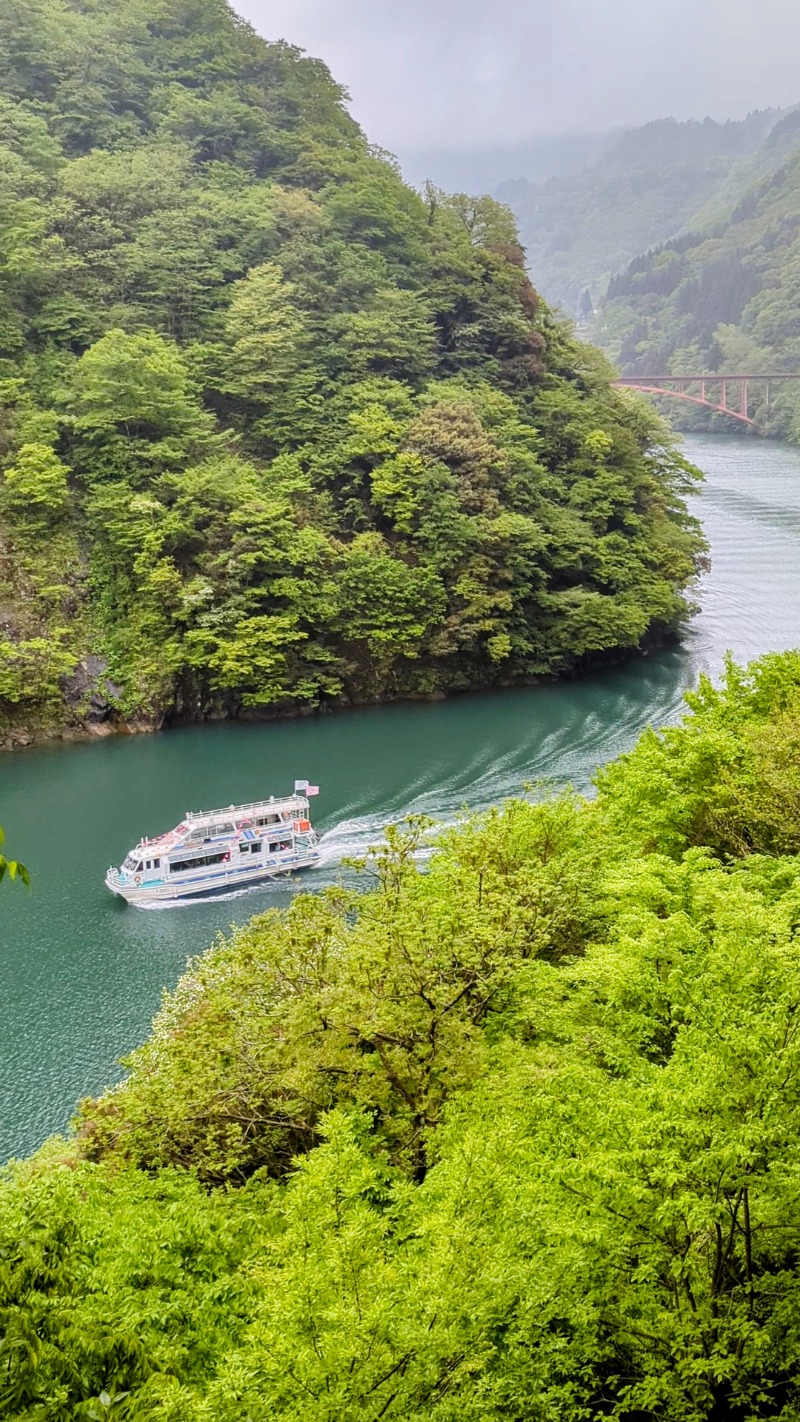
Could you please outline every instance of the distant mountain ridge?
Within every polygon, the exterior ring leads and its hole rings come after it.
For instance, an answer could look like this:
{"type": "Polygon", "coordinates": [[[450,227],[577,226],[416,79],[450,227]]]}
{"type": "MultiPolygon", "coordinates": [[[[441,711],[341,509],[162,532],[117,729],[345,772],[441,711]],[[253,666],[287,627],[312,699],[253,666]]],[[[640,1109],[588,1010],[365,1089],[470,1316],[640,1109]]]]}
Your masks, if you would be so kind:
{"type": "MultiPolygon", "coordinates": [[[[591,327],[592,336],[629,375],[654,371],[800,371],[800,109],[793,109],[772,127],[758,151],[739,173],[740,180],[710,195],[684,232],[640,254],[612,279],[591,327]]],[[[786,386],[767,410],[765,392],[752,391],[756,404],[751,411],[768,433],[800,440],[800,387],[786,386]]],[[[681,410],[681,422],[693,427],[707,416],[681,410]]]]}
{"type": "Polygon", "coordinates": [[[502,173],[507,181],[521,180],[529,184],[540,184],[555,176],[575,175],[588,165],[596,162],[620,137],[622,129],[615,129],[597,133],[574,132],[532,137],[515,142],[465,150],[436,148],[399,151],[397,156],[405,181],[420,189],[428,180],[445,190],[471,193],[490,192],[495,188],[502,173]]]}
{"type": "MultiPolygon", "coordinates": [[[[679,122],[669,117],[626,131],[612,146],[578,174],[564,174],[537,185],[521,179],[500,183],[495,195],[514,210],[535,280],[546,298],[572,315],[587,315],[604,294],[609,278],[641,253],[680,234],[699,212],[723,211],[733,192],[739,192],[769,167],[769,142],[785,121],[784,111],[770,110],[752,113],[742,120],[721,123],[711,120],[679,122]]],[[[774,144],[774,166],[780,162],[780,140],[774,144]]]]}

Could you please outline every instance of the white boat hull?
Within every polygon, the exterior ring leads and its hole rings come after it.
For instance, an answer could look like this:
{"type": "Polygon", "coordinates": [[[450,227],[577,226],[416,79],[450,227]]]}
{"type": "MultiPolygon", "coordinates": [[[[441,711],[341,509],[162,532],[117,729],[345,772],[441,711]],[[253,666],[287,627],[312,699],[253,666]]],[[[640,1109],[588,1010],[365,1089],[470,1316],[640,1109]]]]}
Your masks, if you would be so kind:
{"type": "Polygon", "coordinates": [[[237,891],[284,875],[315,866],[319,861],[319,851],[314,849],[304,854],[277,857],[273,860],[256,860],[245,866],[225,864],[203,873],[170,882],[142,883],[137,885],[132,876],[122,875],[116,870],[108,870],[105,881],[107,889],[135,907],[195,900],[237,891]]]}

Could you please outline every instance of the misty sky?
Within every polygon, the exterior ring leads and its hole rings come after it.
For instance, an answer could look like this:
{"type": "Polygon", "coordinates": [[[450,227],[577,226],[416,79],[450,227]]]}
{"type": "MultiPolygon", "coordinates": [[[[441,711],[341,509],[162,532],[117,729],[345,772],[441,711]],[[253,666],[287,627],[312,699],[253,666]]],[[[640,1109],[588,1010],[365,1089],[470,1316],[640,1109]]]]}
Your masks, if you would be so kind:
{"type": "Polygon", "coordinates": [[[350,89],[353,111],[373,141],[393,150],[489,146],[539,134],[602,129],[659,117],[740,117],[753,108],[784,106],[800,101],[800,0],[234,0],[235,7],[267,38],[285,38],[326,61],[336,78],[350,89]]]}

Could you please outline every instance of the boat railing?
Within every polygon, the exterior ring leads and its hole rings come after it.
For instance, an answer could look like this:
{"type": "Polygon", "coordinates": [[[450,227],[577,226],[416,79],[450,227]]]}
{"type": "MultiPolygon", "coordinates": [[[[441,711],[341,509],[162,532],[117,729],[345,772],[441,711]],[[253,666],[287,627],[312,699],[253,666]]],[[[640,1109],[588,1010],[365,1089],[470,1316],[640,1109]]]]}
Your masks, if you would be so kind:
{"type": "Polygon", "coordinates": [[[184,816],[184,821],[188,823],[208,819],[218,818],[224,815],[236,817],[256,810],[265,809],[273,810],[280,807],[297,806],[303,806],[308,804],[307,799],[298,794],[285,797],[271,798],[243,804],[217,808],[209,811],[187,812],[184,816]]]}

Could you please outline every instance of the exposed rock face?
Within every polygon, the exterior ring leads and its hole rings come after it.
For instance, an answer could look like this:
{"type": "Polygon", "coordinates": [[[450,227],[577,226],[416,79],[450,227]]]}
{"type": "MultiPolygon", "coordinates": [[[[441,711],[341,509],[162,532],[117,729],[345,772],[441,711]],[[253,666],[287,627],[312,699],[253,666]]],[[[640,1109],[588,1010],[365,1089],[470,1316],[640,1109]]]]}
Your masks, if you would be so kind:
{"type": "Polygon", "coordinates": [[[108,722],[114,715],[114,702],[122,695],[122,688],[106,679],[107,661],[99,655],[90,654],[81,661],[70,675],[60,678],[60,685],[67,705],[77,718],[90,724],[108,722]]]}

